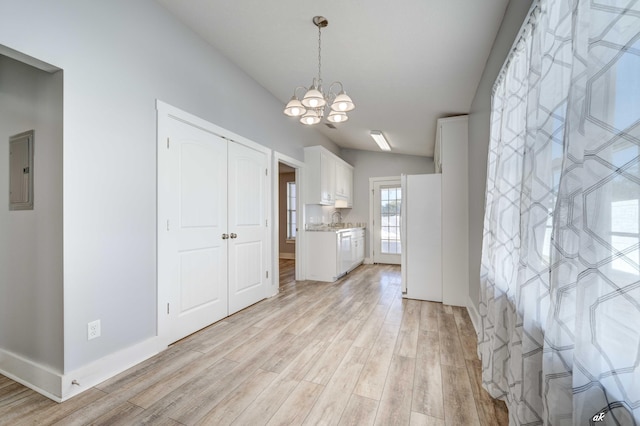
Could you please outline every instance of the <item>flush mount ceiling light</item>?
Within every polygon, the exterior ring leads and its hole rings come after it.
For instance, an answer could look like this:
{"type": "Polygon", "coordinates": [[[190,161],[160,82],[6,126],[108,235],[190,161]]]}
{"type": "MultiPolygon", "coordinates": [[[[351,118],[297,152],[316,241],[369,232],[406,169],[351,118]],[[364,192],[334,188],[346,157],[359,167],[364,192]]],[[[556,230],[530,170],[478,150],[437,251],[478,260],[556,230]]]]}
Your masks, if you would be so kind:
{"type": "Polygon", "coordinates": [[[382,132],[377,130],[373,130],[369,132],[371,136],[378,145],[380,149],[385,151],[389,151],[392,149],[391,148],[388,142],[382,132]]]}
{"type": "Polygon", "coordinates": [[[342,83],[338,81],[331,83],[327,92],[323,92],[321,73],[321,29],[328,25],[328,20],[321,16],[315,16],[312,21],[318,28],[318,74],[317,78],[314,77],[310,87],[299,86],[294,89],[294,93],[291,99],[285,107],[284,114],[293,117],[300,117],[301,124],[311,125],[319,123],[324,116],[328,106],[329,113],[326,119],[333,123],[340,123],[348,120],[347,112],[353,110],[355,107],[354,103],[344,90],[342,83]],[[299,89],[303,89],[305,93],[301,100],[297,94],[299,89]],[[335,91],[332,89],[338,89],[339,91],[335,91]]]}

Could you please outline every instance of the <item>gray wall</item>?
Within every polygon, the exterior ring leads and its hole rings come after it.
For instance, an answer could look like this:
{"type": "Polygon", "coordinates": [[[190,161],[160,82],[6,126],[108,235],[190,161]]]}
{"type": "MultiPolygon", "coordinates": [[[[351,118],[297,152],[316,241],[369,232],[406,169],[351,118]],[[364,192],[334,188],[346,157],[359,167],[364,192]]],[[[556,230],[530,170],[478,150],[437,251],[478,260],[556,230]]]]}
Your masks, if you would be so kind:
{"type": "Polygon", "coordinates": [[[279,214],[279,252],[292,254],[295,253],[295,243],[287,243],[287,182],[295,182],[295,172],[291,173],[279,173],[279,209],[278,207],[279,214]]]}
{"type": "MultiPolygon", "coordinates": [[[[343,209],[343,222],[369,222],[369,178],[375,177],[399,176],[403,174],[425,174],[434,172],[434,165],[433,158],[417,156],[369,151],[346,149],[341,149],[341,156],[345,161],[355,167],[353,180],[354,184],[353,209],[343,209]]],[[[367,242],[366,253],[369,253],[369,242],[367,242]]]]}
{"type": "Polygon", "coordinates": [[[469,295],[476,308],[478,307],[479,293],[479,282],[485,200],[487,159],[489,142],[491,102],[491,93],[492,87],[531,5],[532,0],[510,0],[487,62],[470,109],[469,118],[469,263],[469,295]]]}
{"type": "MultiPolygon", "coordinates": [[[[63,288],[52,286],[49,302],[59,310],[64,302],[64,319],[59,318],[59,311],[45,316],[27,300],[15,300],[16,308],[28,311],[30,328],[51,321],[55,339],[61,338],[59,328],[63,327],[65,374],[156,335],[156,121],[155,100],[159,99],[263,145],[299,160],[303,159],[303,145],[323,145],[335,152],[338,148],[318,132],[292,122],[282,114],[282,103],[152,0],[120,0],[93,2],[70,0],[62,3],[39,0],[0,0],[0,44],[64,69],[63,232],[63,288]],[[102,337],[87,341],[87,322],[101,319],[102,337]]],[[[33,340],[16,354],[29,359],[39,359],[37,346],[45,343],[33,340]]],[[[0,328],[14,330],[25,325],[3,321],[0,328]]],[[[60,347],[58,343],[51,345],[55,353],[60,347]]],[[[60,363],[60,355],[54,356],[56,365],[60,363]]]]}
{"type": "Polygon", "coordinates": [[[0,171],[0,261],[0,348],[26,357],[57,372],[61,372],[63,367],[63,315],[62,298],[63,276],[62,245],[62,72],[50,74],[0,55],[0,171]],[[34,210],[8,211],[9,168],[9,136],[34,129],[34,210]]]}

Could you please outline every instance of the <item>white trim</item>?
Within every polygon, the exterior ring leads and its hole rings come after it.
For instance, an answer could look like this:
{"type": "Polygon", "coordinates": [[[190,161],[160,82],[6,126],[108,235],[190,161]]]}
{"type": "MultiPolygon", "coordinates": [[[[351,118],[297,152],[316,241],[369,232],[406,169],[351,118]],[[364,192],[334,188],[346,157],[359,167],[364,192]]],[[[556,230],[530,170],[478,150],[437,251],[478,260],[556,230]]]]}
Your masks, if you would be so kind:
{"type": "MultiPolygon", "coordinates": [[[[306,239],[305,231],[304,206],[302,201],[304,196],[304,173],[305,163],[301,161],[276,151],[273,151],[272,174],[272,218],[279,218],[279,184],[278,163],[281,162],[295,169],[296,195],[296,215],[298,220],[295,249],[295,280],[304,280],[306,275],[306,265],[302,248],[306,239]]],[[[270,291],[268,292],[267,298],[278,294],[279,290],[279,259],[274,256],[272,265],[273,277],[270,291]]],[[[272,253],[279,253],[279,220],[272,220],[272,238],[273,244],[272,253]]]]}
{"type": "MultiPolygon", "coordinates": [[[[388,181],[395,183],[401,183],[401,176],[388,176],[386,177],[369,177],[369,225],[367,229],[370,244],[369,245],[369,258],[372,264],[374,260],[374,255],[373,251],[374,245],[374,234],[375,230],[374,223],[374,199],[373,195],[374,187],[375,183],[388,181]]],[[[365,261],[366,264],[366,258],[365,261]]]]}
{"type": "Polygon", "coordinates": [[[438,119],[438,122],[442,123],[446,123],[460,121],[468,121],[469,115],[458,115],[460,116],[455,116],[443,118],[438,119]]]}
{"type": "Polygon", "coordinates": [[[15,60],[31,66],[44,71],[48,73],[54,73],[61,70],[60,68],[48,63],[35,58],[19,51],[15,50],[3,45],[0,45],[0,55],[3,55],[15,60]]]}
{"type": "Polygon", "coordinates": [[[233,141],[260,152],[262,152],[270,156],[272,152],[272,150],[262,145],[228,130],[218,126],[206,120],[156,99],[156,108],[159,116],[166,116],[186,123],[193,126],[214,134],[227,140],[233,141]]]}
{"type": "Polygon", "coordinates": [[[371,258],[370,257],[366,257],[363,261],[363,264],[373,264],[373,262],[371,258]]]}
{"type": "Polygon", "coordinates": [[[473,302],[470,297],[469,297],[467,301],[467,305],[466,307],[475,330],[477,336],[478,334],[479,336],[480,317],[478,312],[473,302]]]}
{"type": "Polygon", "coordinates": [[[165,345],[161,344],[161,338],[154,337],[142,342],[108,355],[89,364],[79,368],[62,376],[61,387],[62,393],[61,401],[64,401],[95,386],[100,383],[150,358],[166,349],[165,345]],[[74,381],[79,384],[73,384],[74,381]]]}
{"type": "Polygon", "coordinates": [[[279,258],[282,259],[294,259],[295,261],[295,253],[288,253],[283,252],[279,253],[279,258]]]}
{"type": "Polygon", "coordinates": [[[5,376],[57,402],[61,402],[61,392],[62,374],[54,371],[38,363],[26,359],[20,356],[4,350],[0,349],[0,373],[5,376]]]}
{"type": "Polygon", "coordinates": [[[5,376],[59,403],[69,399],[153,356],[167,348],[160,343],[160,338],[154,337],[145,341],[106,356],[66,374],[56,372],[38,363],[26,359],[20,356],[4,350],[0,350],[0,373],[5,376]]]}

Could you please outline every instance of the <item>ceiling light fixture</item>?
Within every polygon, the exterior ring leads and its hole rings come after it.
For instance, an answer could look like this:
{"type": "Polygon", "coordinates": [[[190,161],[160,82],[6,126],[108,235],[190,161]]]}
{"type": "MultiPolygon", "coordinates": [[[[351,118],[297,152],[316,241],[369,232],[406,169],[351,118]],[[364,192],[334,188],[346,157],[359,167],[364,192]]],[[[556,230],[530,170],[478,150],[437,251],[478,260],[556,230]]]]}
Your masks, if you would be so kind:
{"type": "Polygon", "coordinates": [[[392,149],[391,148],[388,142],[382,132],[377,130],[373,130],[369,132],[371,136],[378,145],[380,149],[385,151],[389,151],[392,149]]]}
{"type": "Polygon", "coordinates": [[[344,90],[342,83],[338,81],[331,83],[327,92],[323,92],[321,73],[321,29],[328,25],[328,20],[321,16],[315,16],[312,21],[318,28],[318,76],[313,78],[312,84],[309,88],[302,86],[296,87],[292,97],[285,107],[284,114],[293,117],[300,117],[301,124],[311,125],[319,123],[324,116],[326,107],[330,106],[328,115],[326,119],[333,123],[340,123],[348,120],[347,112],[353,110],[355,107],[354,103],[344,90]],[[305,93],[301,100],[297,95],[298,89],[304,89],[305,93]],[[339,88],[339,92],[332,91],[333,88],[339,88]]]}

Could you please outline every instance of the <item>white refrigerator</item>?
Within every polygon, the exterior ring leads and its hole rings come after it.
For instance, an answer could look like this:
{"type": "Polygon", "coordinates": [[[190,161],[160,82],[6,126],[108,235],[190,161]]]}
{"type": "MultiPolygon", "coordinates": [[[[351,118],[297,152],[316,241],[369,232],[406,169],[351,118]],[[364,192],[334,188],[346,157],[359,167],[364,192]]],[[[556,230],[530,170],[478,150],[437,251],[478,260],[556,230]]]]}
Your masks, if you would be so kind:
{"type": "Polygon", "coordinates": [[[425,174],[421,175],[401,175],[402,195],[401,222],[401,268],[403,297],[414,299],[442,302],[442,257],[441,174],[425,174]]]}

